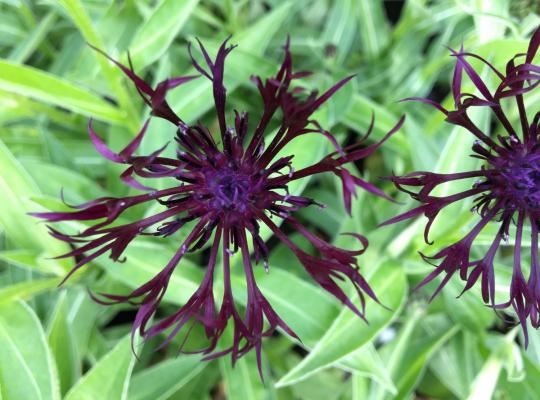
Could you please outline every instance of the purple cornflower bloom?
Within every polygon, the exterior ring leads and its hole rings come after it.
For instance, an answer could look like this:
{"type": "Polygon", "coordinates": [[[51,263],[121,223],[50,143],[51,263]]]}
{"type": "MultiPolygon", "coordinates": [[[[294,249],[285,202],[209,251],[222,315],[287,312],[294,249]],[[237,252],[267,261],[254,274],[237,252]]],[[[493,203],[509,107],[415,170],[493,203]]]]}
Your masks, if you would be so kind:
{"type": "Polygon", "coordinates": [[[190,321],[201,323],[209,340],[209,346],[199,351],[209,359],[231,353],[233,362],[255,347],[260,371],[262,337],[270,335],[277,326],[293,337],[298,337],[276,313],[255,282],[252,257],[268,271],[268,248],[259,233],[261,224],[267,226],[297,257],[314,280],[357,314],[364,319],[365,295],[377,301],[377,297],[359,272],[355,257],[363,253],[369,242],[362,235],[352,234],[362,244],[361,249],[355,251],[338,248],[313,234],[294,215],[297,210],[312,205],[321,206],[316,200],[288,193],[288,183],[324,172],[335,173],[343,182],[343,194],[347,212],[351,212],[351,199],[358,186],[377,195],[384,195],[378,188],[346,171],[344,166],[370,155],[401,126],[403,119],[378,143],[365,147],[357,143],[345,148],[340,147],[334,137],[311,118],[312,114],[353,76],[346,77],[319,96],[315,91],[303,96],[303,88],[290,86],[293,80],[310,75],[306,72],[293,72],[288,40],[284,48],[285,56],[277,74],[263,82],[259,77],[254,77],[263,105],[262,115],[250,137],[248,130],[248,114],[235,112],[233,125],[229,125],[226,118],[226,90],[223,83],[225,59],[235,46],[227,47],[227,40],[220,46],[214,61],[199,41],[206,68],[197,62],[188,47],[194,68],[212,83],[215,110],[219,127],[219,141],[201,124],[189,125],[173,112],[165,99],[167,91],[194,78],[189,76],[165,80],[152,89],[144,80],[134,73],[131,63],[126,67],[102,53],[118,66],[133,83],[155,116],[168,120],[175,128],[179,149],[175,159],[161,156],[162,148],[146,156],[134,156],[148,125],[148,120],[135,139],[118,153],[108,148],[95,132],[90,120],[88,127],[90,137],[98,152],[111,161],[128,166],[120,177],[125,183],[147,193],[134,196],[117,198],[110,197],[100,198],[78,206],[75,212],[49,212],[32,214],[50,222],[101,220],[78,234],[67,235],[51,228],[52,235],[77,247],[60,257],[78,257],[78,262],[64,280],[95,258],[109,251],[111,259],[118,260],[131,241],[143,233],[166,237],[172,235],[190,221],[196,221],[195,226],[162,271],[145,284],[126,295],[101,294],[101,303],[140,302],[132,330],[147,339],[165,332],[164,346],[190,321]],[[201,285],[177,312],[153,324],[149,322],[160,304],[173,271],[187,252],[199,249],[211,241],[208,265],[201,285]],[[277,156],[293,140],[310,133],[323,134],[336,149],[314,165],[294,171],[291,162],[295,155],[277,156]],[[244,315],[236,308],[230,280],[231,255],[239,251],[242,259],[248,294],[244,315]],[[121,225],[113,224],[126,209],[145,203],[157,202],[165,206],[165,210],[137,221],[121,225]],[[310,255],[292,242],[276,222],[278,217],[305,237],[314,247],[318,255],[310,255]],[[223,270],[223,297],[218,309],[213,292],[215,270],[220,258],[223,270]],[[161,190],[154,190],[140,183],[136,178],[170,178],[173,187],[161,190]],[[217,349],[218,341],[231,318],[233,322],[233,339],[230,348],[217,349]],[[361,301],[361,307],[357,308],[337,282],[346,279],[352,283],[361,301]],[[279,110],[281,114],[280,126],[266,147],[265,133],[271,120],[279,110]]]}
{"type": "Polygon", "coordinates": [[[530,120],[526,112],[523,95],[536,88],[540,81],[540,67],[532,63],[540,44],[540,27],[531,38],[526,54],[518,54],[508,61],[504,73],[498,70],[482,57],[472,53],[450,50],[456,61],[452,86],[455,110],[448,110],[440,104],[428,99],[410,98],[404,100],[415,100],[430,104],[446,115],[446,122],[465,128],[476,137],[472,149],[475,157],[483,161],[482,167],[478,170],[457,173],[442,174],[423,171],[390,178],[398,188],[423,204],[383,223],[391,224],[423,214],[429,219],[424,232],[425,243],[432,244],[428,238],[430,228],[442,209],[449,205],[467,198],[474,198],[473,211],[479,213],[479,221],[462,239],[430,257],[421,254],[426,261],[434,264],[435,268],[417,287],[421,287],[439,276],[444,277],[433,294],[432,300],[456,272],[465,283],[463,293],[471,288],[480,280],[483,301],[495,309],[513,307],[523,328],[527,344],[527,319],[537,329],[539,325],[540,297],[540,268],[538,260],[538,236],[540,212],[540,143],[539,112],[530,120]],[[495,288],[494,258],[502,241],[508,241],[510,226],[515,225],[513,272],[508,300],[500,305],[495,303],[495,288]],[[488,107],[506,132],[494,138],[488,136],[472,121],[467,112],[472,107],[488,107]],[[479,233],[491,220],[499,223],[499,229],[485,255],[477,260],[471,256],[471,248],[479,233]],[[433,190],[445,183],[464,179],[472,180],[470,188],[462,192],[442,197],[431,195],[433,190]],[[524,228],[527,223],[531,227],[530,246],[531,265],[527,280],[522,267],[522,245],[524,228]],[[474,58],[487,67],[499,83],[495,90],[491,90],[467,59],[474,58]],[[521,135],[511,124],[501,105],[502,99],[514,99],[519,115],[521,135]],[[464,73],[481,95],[462,92],[462,80],[464,73]],[[406,187],[419,187],[418,191],[410,190],[406,187]]]}

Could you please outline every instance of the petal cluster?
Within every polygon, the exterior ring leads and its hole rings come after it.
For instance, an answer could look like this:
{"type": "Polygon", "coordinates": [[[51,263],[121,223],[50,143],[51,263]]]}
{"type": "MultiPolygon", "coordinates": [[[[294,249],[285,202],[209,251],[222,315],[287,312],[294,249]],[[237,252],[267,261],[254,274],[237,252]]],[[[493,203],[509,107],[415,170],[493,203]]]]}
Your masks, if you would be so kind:
{"type": "Polygon", "coordinates": [[[514,308],[527,338],[527,319],[536,329],[540,324],[540,267],[538,261],[538,233],[540,218],[540,113],[528,116],[523,96],[535,89],[540,82],[540,67],[533,62],[540,43],[540,28],[532,35],[526,54],[518,54],[507,62],[505,70],[501,71],[477,54],[465,52],[462,47],[459,51],[449,50],[456,61],[452,86],[454,109],[448,109],[433,100],[420,98],[408,98],[434,106],[445,115],[448,123],[464,128],[476,137],[472,149],[474,157],[483,161],[479,170],[445,174],[422,171],[390,178],[399,189],[422,204],[383,223],[389,224],[423,215],[428,219],[424,236],[428,244],[430,228],[442,209],[452,204],[468,198],[473,199],[474,205],[473,210],[480,216],[470,232],[457,242],[441,250],[433,256],[421,255],[425,260],[433,264],[435,268],[418,286],[423,286],[438,277],[442,277],[432,299],[456,273],[465,283],[464,292],[480,282],[483,302],[496,309],[514,308]],[[495,283],[494,260],[502,242],[506,242],[515,230],[512,277],[508,300],[498,304],[495,299],[495,283]],[[504,133],[492,137],[478,126],[469,115],[472,107],[482,107],[490,110],[504,133]],[[471,255],[472,244],[484,227],[491,222],[498,223],[499,228],[484,256],[478,259],[471,255]],[[440,185],[464,179],[471,183],[467,190],[445,196],[437,196],[432,194],[440,185]],[[497,84],[492,90],[472,64],[471,60],[488,69],[497,84]],[[513,126],[503,106],[507,101],[519,115],[519,126],[513,126]],[[463,81],[466,76],[476,90],[473,94],[463,91],[463,81]],[[530,266],[522,265],[524,249],[530,249],[530,266]],[[530,226],[530,237],[524,238],[524,227],[530,226]],[[525,240],[530,240],[530,246],[522,245],[525,240]]]}
{"type": "Polygon", "coordinates": [[[126,166],[120,177],[126,184],[144,193],[127,197],[103,197],[75,207],[75,211],[37,213],[33,214],[50,222],[67,221],[91,221],[91,225],[79,233],[68,235],[51,228],[52,235],[73,245],[73,250],[60,257],[76,257],[77,263],[67,277],[96,258],[106,253],[115,261],[120,259],[127,246],[140,235],[171,236],[191,222],[195,224],[174,255],[157,275],[140,287],[125,295],[111,294],[95,295],[96,300],[105,304],[126,302],[139,304],[133,327],[133,335],[138,331],[145,339],[165,334],[167,343],[185,327],[188,333],[193,322],[203,325],[209,345],[200,350],[208,359],[231,353],[233,361],[255,348],[260,369],[261,339],[279,328],[295,338],[295,333],[276,313],[257,285],[253,270],[255,262],[268,271],[269,249],[260,234],[261,226],[266,226],[294,253],[311,277],[322,287],[363,318],[366,297],[377,298],[359,271],[356,259],[369,243],[362,235],[354,234],[362,248],[355,251],[338,248],[312,233],[295,215],[297,210],[310,206],[321,206],[317,200],[289,193],[288,183],[328,171],[342,179],[345,207],[351,213],[351,199],[358,187],[379,195],[384,195],[376,187],[349,172],[346,165],[368,156],[401,127],[403,119],[378,143],[366,145],[360,142],[341,149],[333,135],[312,119],[312,114],[353,77],[345,78],[323,93],[309,92],[292,83],[310,73],[293,71],[288,40],[284,47],[284,59],[276,75],[267,79],[253,78],[262,100],[262,115],[250,132],[247,113],[236,112],[229,120],[226,114],[227,95],[224,83],[225,60],[234,47],[224,41],[213,59],[199,41],[203,62],[197,61],[190,45],[188,49],[194,67],[202,77],[211,81],[219,132],[215,134],[201,124],[188,124],[175,114],[165,99],[167,92],[194,78],[189,76],[165,80],[153,88],[134,72],[131,62],[126,67],[102,53],[118,66],[132,82],[154,116],[171,122],[178,150],[175,158],[163,157],[164,147],[146,155],[135,155],[150,123],[145,123],[137,136],[118,153],[110,149],[95,131],[91,120],[88,125],[89,135],[97,151],[110,161],[126,166]],[[171,275],[186,254],[201,248],[209,242],[210,254],[204,277],[199,287],[178,311],[157,322],[152,321],[170,282],[171,275]],[[292,168],[294,154],[286,155],[286,145],[302,136],[313,133],[324,135],[336,150],[314,164],[298,170],[292,168]],[[242,262],[248,293],[244,312],[237,308],[231,284],[231,258],[237,253],[242,262]],[[164,206],[162,210],[142,219],[123,224],[118,219],[130,208],[157,202],[164,206]],[[278,220],[300,233],[311,243],[315,251],[309,254],[290,240],[278,220]],[[339,283],[346,280],[352,283],[360,299],[361,307],[356,307],[339,283]],[[233,340],[228,348],[218,342],[231,319],[233,340]],[[170,189],[154,190],[146,184],[153,179],[168,179],[170,189]],[[270,121],[277,121],[280,126],[267,142],[270,121]],[[223,296],[216,302],[213,289],[216,283],[222,285],[223,296]],[[223,268],[223,279],[216,282],[216,268],[223,268]]]}

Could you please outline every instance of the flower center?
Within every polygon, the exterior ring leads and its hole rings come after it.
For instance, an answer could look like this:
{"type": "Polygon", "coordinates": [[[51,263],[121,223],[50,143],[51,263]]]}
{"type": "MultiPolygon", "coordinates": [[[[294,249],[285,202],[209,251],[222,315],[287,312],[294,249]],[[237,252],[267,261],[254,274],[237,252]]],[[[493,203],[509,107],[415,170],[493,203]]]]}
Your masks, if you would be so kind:
{"type": "Polygon", "coordinates": [[[244,211],[246,208],[251,196],[251,191],[250,176],[231,169],[226,168],[215,172],[207,176],[208,189],[213,198],[211,200],[213,207],[222,209],[244,211]]]}
{"type": "Polygon", "coordinates": [[[504,176],[506,183],[506,190],[514,202],[521,207],[528,208],[540,209],[540,155],[532,154],[532,155],[521,157],[517,160],[512,160],[503,171],[502,175],[504,176]]]}

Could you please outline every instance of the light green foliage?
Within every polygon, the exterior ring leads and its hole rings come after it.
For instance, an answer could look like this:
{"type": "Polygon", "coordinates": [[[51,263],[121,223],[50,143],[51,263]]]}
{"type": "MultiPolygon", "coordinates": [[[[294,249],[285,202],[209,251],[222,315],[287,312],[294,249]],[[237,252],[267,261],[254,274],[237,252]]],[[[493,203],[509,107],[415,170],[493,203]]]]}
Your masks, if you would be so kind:
{"type": "MultiPolygon", "coordinates": [[[[434,284],[418,292],[410,291],[432,267],[422,262],[416,251],[429,254],[463,236],[474,220],[467,203],[440,217],[433,229],[434,246],[425,245],[418,221],[377,229],[377,224],[414,204],[377,177],[417,170],[458,172],[479,164],[468,156],[473,138],[460,129],[452,129],[438,112],[422,104],[397,102],[403,97],[431,95],[451,106],[450,87],[452,61],[445,46],[472,49],[502,68],[509,57],[526,48],[527,38],[540,21],[526,1],[406,0],[401,10],[398,2],[375,0],[136,0],[70,0],[52,1],[2,0],[0,10],[0,400],[112,399],[147,400],[223,399],[313,400],[460,399],[537,399],[540,392],[540,334],[531,329],[529,349],[522,349],[522,336],[482,304],[477,288],[461,296],[462,282],[452,281],[432,304],[425,301],[434,284]],[[252,124],[261,113],[261,100],[249,76],[274,74],[281,60],[281,47],[289,34],[296,70],[316,73],[301,83],[320,92],[347,75],[357,75],[316,114],[319,122],[343,141],[358,140],[366,131],[374,114],[376,123],[368,143],[381,138],[405,112],[408,120],[400,132],[361,165],[351,166],[356,172],[406,203],[397,205],[365,193],[353,202],[352,219],[344,211],[339,180],[331,175],[293,183],[291,193],[312,196],[329,206],[323,210],[314,207],[300,212],[300,219],[314,231],[340,246],[353,249],[358,243],[338,233],[355,231],[369,236],[370,248],[358,260],[362,272],[380,298],[381,304],[368,299],[366,324],[314,283],[283,245],[272,245],[269,274],[255,265],[256,282],[281,318],[300,336],[301,343],[281,333],[263,341],[264,384],[259,379],[255,355],[250,353],[233,367],[229,358],[202,362],[200,356],[176,355],[180,336],[165,349],[154,352],[160,341],[133,342],[138,359],[132,354],[130,330],[135,308],[129,305],[105,307],[91,301],[87,291],[125,294],[157,274],[175,252],[185,230],[167,239],[140,237],[125,251],[126,262],[115,263],[105,256],[84,267],[60,289],[56,286],[75,261],[51,259],[67,251],[68,246],[50,237],[44,224],[26,214],[32,211],[67,208],[59,199],[63,187],[66,203],[79,203],[103,196],[118,196],[137,193],[118,183],[119,169],[98,155],[85,133],[89,116],[96,120],[96,129],[112,148],[119,149],[137,132],[148,113],[131,84],[115,66],[84,43],[93,44],[126,63],[129,50],[136,70],[154,83],[169,77],[195,73],[186,51],[186,43],[200,37],[212,55],[228,35],[237,47],[227,60],[225,77],[229,110],[249,111],[252,124]]],[[[215,133],[216,125],[210,81],[199,77],[169,94],[172,108],[188,123],[200,120],[215,133]]],[[[204,273],[204,253],[198,252],[183,260],[173,275],[158,316],[173,314],[197,288],[204,273]]],[[[320,159],[332,146],[319,135],[308,135],[292,142],[282,155],[294,154],[296,169],[320,159]]],[[[154,119],[141,148],[152,152],[173,139],[170,127],[154,119]]],[[[233,258],[233,287],[240,310],[246,302],[246,287],[239,258],[233,258]]],[[[504,254],[497,262],[497,294],[508,292],[510,260],[504,254]]],[[[186,345],[190,350],[205,346],[204,330],[195,327],[186,345]]],[[[478,254],[488,247],[496,228],[489,225],[478,237],[478,254]]],[[[480,113],[474,117],[486,131],[492,127],[489,115],[480,113]]],[[[528,105],[535,112],[540,104],[540,95],[533,94],[528,105]]],[[[81,224],[62,224],[60,228],[72,231],[85,227],[81,224]]],[[[125,219],[149,214],[153,210],[137,210],[125,219]]],[[[216,299],[220,298],[221,284],[216,284],[216,299]]],[[[297,234],[290,237],[302,245],[297,234]]]]}

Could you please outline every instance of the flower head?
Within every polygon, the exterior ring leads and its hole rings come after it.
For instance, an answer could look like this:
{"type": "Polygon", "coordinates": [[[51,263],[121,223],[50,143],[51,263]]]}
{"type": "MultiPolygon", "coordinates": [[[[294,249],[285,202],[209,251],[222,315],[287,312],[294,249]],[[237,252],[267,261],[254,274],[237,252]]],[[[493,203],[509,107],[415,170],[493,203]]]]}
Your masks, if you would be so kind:
{"type": "Polygon", "coordinates": [[[538,261],[538,232],[540,219],[540,132],[538,124],[540,113],[536,113],[532,119],[527,115],[523,96],[534,89],[540,82],[540,67],[532,63],[540,44],[540,27],[532,37],[526,54],[518,54],[508,61],[504,73],[498,70],[482,57],[472,53],[450,50],[456,61],[452,86],[455,109],[451,111],[430,99],[410,98],[432,105],[446,115],[447,122],[464,128],[476,137],[472,149],[476,158],[482,160],[482,168],[472,171],[442,174],[423,171],[390,178],[399,189],[407,193],[423,204],[383,223],[390,224],[423,214],[429,219],[424,232],[425,241],[431,244],[428,239],[430,228],[442,209],[453,203],[469,198],[474,200],[473,211],[477,212],[479,219],[469,233],[456,243],[452,244],[430,257],[422,255],[425,260],[434,264],[435,268],[417,287],[423,286],[439,276],[444,277],[432,297],[436,296],[453,275],[457,273],[465,283],[464,291],[469,290],[480,280],[483,302],[497,309],[513,306],[526,335],[526,322],[528,318],[534,327],[540,326],[540,267],[538,261]],[[494,258],[502,242],[509,239],[511,225],[515,225],[513,272],[508,302],[496,305],[495,298],[494,258]],[[478,127],[468,114],[471,107],[488,107],[506,133],[492,138],[478,127]],[[491,221],[499,223],[499,229],[485,255],[479,259],[471,257],[471,248],[480,231],[491,221]],[[471,186],[465,191],[442,197],[433,195],[433,191],[442,184],[459,180],[470,180],[471,186]],[[530,246],[531,265],[527,279],[522,264],[522,247],[524,227],[527,223],[531,227],[530,246]],[[492,91],[469,62],[471,58],[486,66],[498,82],[496,89],[492,91]],[[520,128],[513,127],[501,104],[504,99],[512,101],[519,114],[520,128]],[[480,94],[462,92],[462,81],[465,74],[480,94]]]}
{"type": "Polygon", "coordinates": [[[219,127],[217,138],[202,124],[189,125],[173,112],[165,98],[168,91],[190,80],[192,76],[170,79],[160,83],[153,89],[133,72],[133,65],[127,67],[111,59],[133,83],[155,116],[169,121],[174,127],[179,148],[176,158],[162,157],[163,148],[143,157],[135,155],[148,126],[148,120],[134,140],[118,153],[108,148],[95,131],[91,120],[88,125],[89,135],[98,152],[113,162],[127,165],[120,177],[125,183],[146,193],[122,198],[100,198],[81,205],[74,212],[50,212],[33,214],[48,221],[96,221],[79,234],[67,235],[51,228],[52,235],[77,247],[60,257],[79,257],[77,263],[67,277],[97,257],[109,251],[112,260],[118,260],[130,242],[140,235],[171,236],[191,221],[197,222],[167,265],[153,278],[127,295],[102,294],[97,300],[103,303],[133,302],[138,300],[140,305],[133,325],[133,334],[137,331],[147,339],[166,332],[165,345],[190,321],[202,323],[210,345],[200,351],[209,359],[231,352],[233,361],[255,347],[260,368],[261,340],[279,327],[292,336],[297,336],[276,313],[256,284],[252,257],[268,271],[269,250],[260,234],[260,226],[264,225],[293,252],[316,282],[364,319],[365,296],[378,300],[358,269],[355,257],[363,252],[368,243],[362,235],[353,234],[363,247],[356,251],[337,248],[310,232],[294,214],[297,210],[310,206],[321,206],[316,200],[289,193],[288,186],[291,182],[324,172],[334,173],[342,180],[346,209],[351,212],[351,199],[358,186],[376,194],[383,194],[377,188],[348,172],[345,165],[370,155],[401,126],[402,120],[380,142],[367,146],[356,144],[342,149],[333,136],[311,118],[312,114],[353,77],[345,78],[320,95],[315,92],[304,95],[301,87],[291,87],[293,81],[309,74],[305,72],[293,72],[288,40],[284,48],[285,57],[276,75],[264,81],[258,77],[254,77],[263,105],[262,115],[253,132],[249,133],[247,113],[236,112],[231,124],[226,117],[226,91],[223,80],[225,60],[233,48],[224,41],[213,60],[199,42],[205,65],[197,62],[188,46],[194,68],[212,83],[215,110],[219,127]],[[154,324],[150,323],[167,289],[172,272],[186,253],[199,249],[211,241],[209,262],[201,285],[177,312],[154,324]],[[292,167],[293,155],[280,155],[289,143],[301,136],[313,133],[323,134],[336,149],[315,164],[295,171],[292,167]],[[242,261],[248,293],[244,314],[236,308],[231,285],[231,256],[238,252],[242,261]],[[122,213],[134,206],[158,202],[166,207],[161,212],[126,224],[114,224],[122,213]],[[309,254],[292,242],[275,220],[281,219],[311,242],[317,252],[317,256],[309,254]],[[213,287],[219,259],[223,269],[223,295],[219,307],[215,303],[213,287]],[[233,323],[233,340],[230,347],[217,351],[218,341],[231,318],[233,323]],[[362,306],[357,308],[337,282],[348,279],[356,289],[362,306]],[[155,190],[139,182],[138,178],[170,179],[171,188],[155,190]],[[268,125],[279,111],[281,116],[278,130],[266,147],[268,125]]]}

